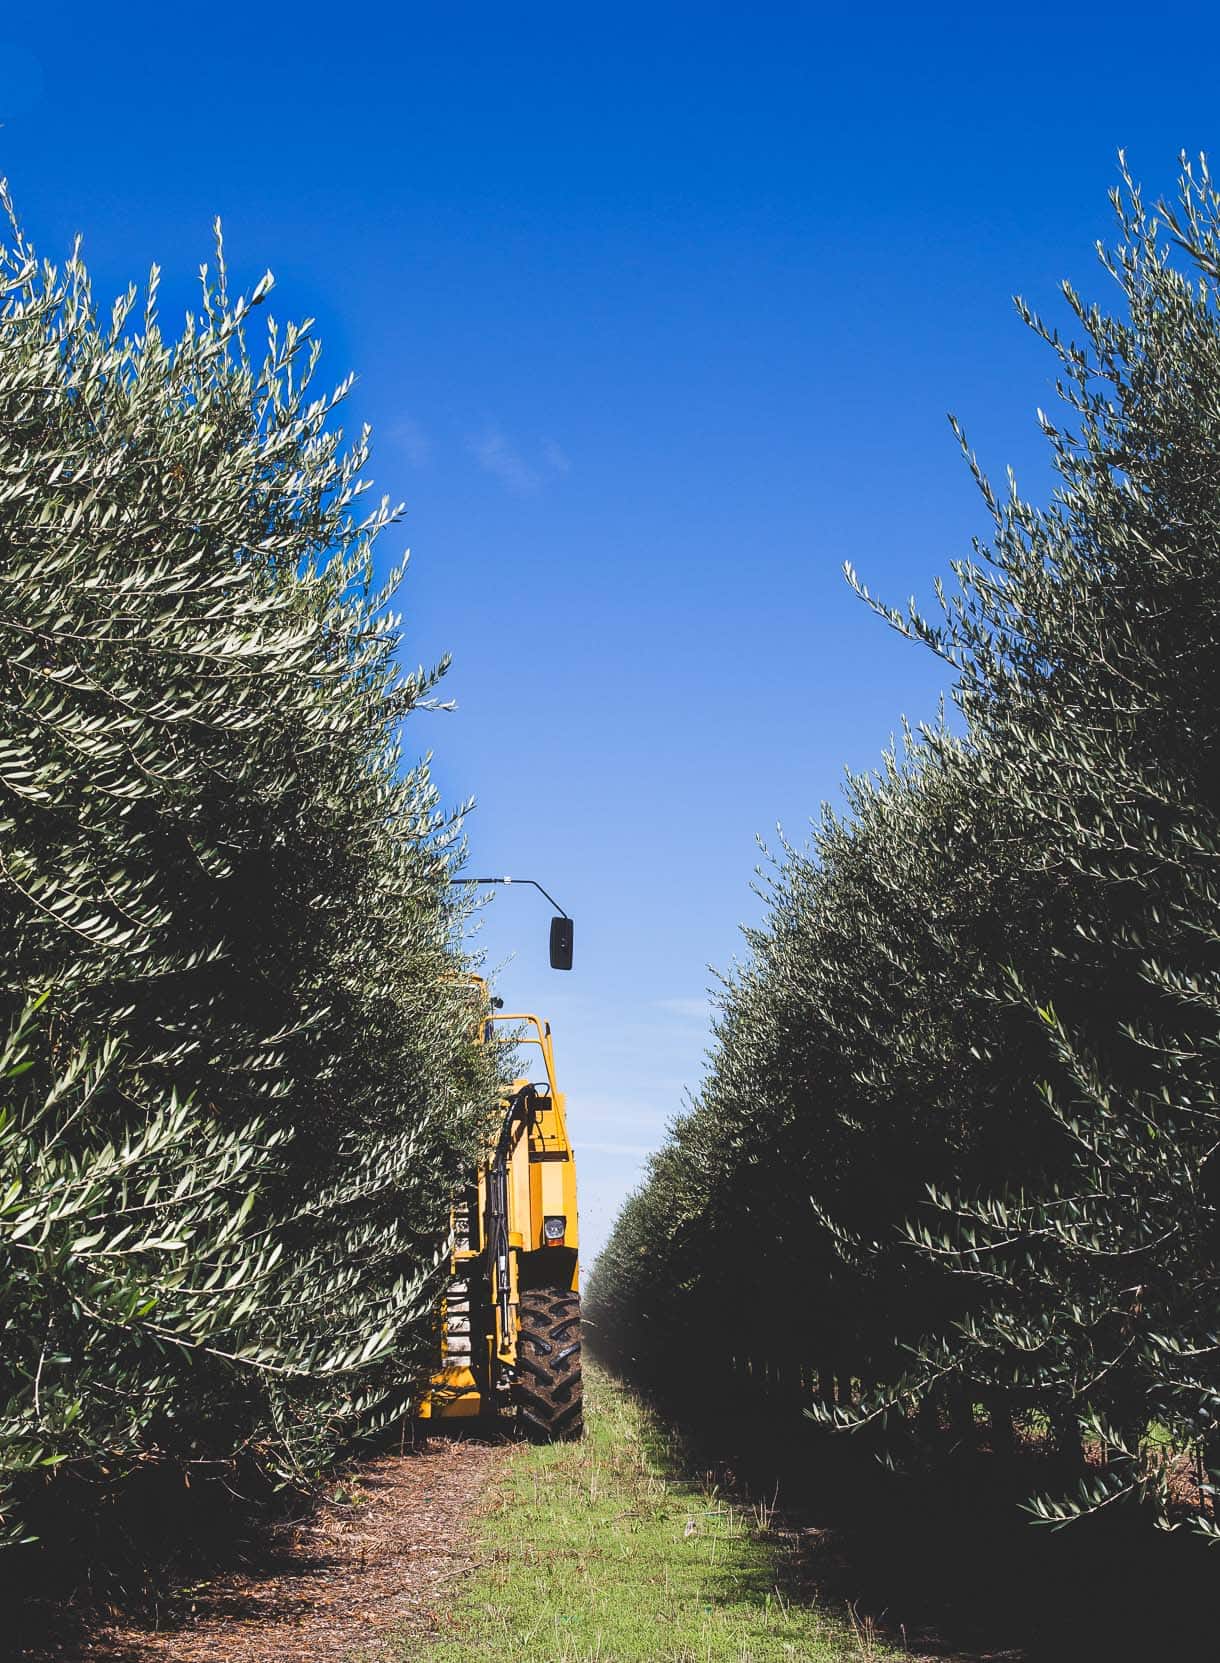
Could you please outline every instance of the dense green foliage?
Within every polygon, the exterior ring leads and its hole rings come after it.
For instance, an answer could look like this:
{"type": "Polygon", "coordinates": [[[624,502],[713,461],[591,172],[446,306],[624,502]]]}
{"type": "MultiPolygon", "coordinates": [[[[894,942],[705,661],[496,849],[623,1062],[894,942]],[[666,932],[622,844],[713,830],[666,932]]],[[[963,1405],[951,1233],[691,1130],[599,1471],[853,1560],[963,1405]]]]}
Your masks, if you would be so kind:
{"type": "Polygon", "coordinates": [[[318,353],[307,328],[267,326],[266,356],[251,357],[245,334],[271,283],[231,301],[218,239],[216,270],[203,272],[201,309],[172,343],[158,327],[156,271],[141,307],[134,288],[106,315],[96,311],[79,252],[60,270],[41,263],[16,226],[0,261],[0,1033],[11,1032],[0,1131],[0,1505],[9,1537],[20,1532],[23,1502],[64,1461],[116,1479],[136,1461],[213,1462],[241,1456],[290,1481],[309,1480],[346,1440],[402,1408],[426,1359],[450,1193],[487,1097],[486,1065],[471,1045],[449,872],[459,823],[441,812],[425,766],[403,767],[398,745],[401,721],[429,695],[436,673],[401,673],[399,623],[388,607],[401,574],[374,585],[373,543],[395,514],[388,502],[361,513],[367,433],[346,448],[333,414],[348,385],[327,397],[310,390],[318,353]]]}
{"type": "MultiPolygon", "coordinates": [[[[951,665],[963,732],[921,731],[873,777],[854,779],[846,816],[825,814],[807,849],[784,848],[770,866],[765,924],[748,932],[749,958],[724,983],[708,1080],[620,1219],[590,1289],[594,1336],[605,1354],[660,1391],[733,1353],[748,1392],[783,1390],[843,1422],[883,1418],[898,1442],[947,1411],[968,1426],[971,1404],[987,1404],[1001,1443],[1014,1416],[1053,1426],[1068,1457],[1090,1436],[1107,1455],[1067,1501],[1037,1504],[1052,1519],[1132,1495],[1174,1518],[1164,1443],[1220,1457],[1220,1275],[1214,1151],[1220,1141],[1220,379],[1220,201],[1204,168],[1183,173],[1179,206],[1149,213],[1127,174],[1114,197],[1121,237],[1101,258],[1121,297],[1111,313],[1066,288],[1077,344],[1019,308],[1057,357],[1063,417],[1040,416],[1059,481],[1049,507],[994,493],[970,456],[994,528],[942,594],[943,620],[876,610],[951,665]]],[[[1196,1523],[1213,1530],[1207,1496],[1193,1492],[1196,1523]]]]}

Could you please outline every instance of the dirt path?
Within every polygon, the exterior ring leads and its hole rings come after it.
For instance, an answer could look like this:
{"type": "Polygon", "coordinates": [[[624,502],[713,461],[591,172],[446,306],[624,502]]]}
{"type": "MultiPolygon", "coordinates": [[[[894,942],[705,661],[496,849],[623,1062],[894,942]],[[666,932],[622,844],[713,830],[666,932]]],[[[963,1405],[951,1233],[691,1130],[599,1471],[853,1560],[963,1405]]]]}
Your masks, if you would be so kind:
{"type": "Polygon", "coordinates": [[[316,1518],[282,1531],[270,1542],[266,1565],[258,1571],[215,1578],[179,1600],[175,1619],[159,1627],[107,1624],[36,1655],[40,1658],[83,1659],[104,1663],[392,1663],[404,1637],[445,1631],[451,1583],[470,1564],[470,1514],[507,1450],[503,1444],[435,1437],[412,1453],[374,1460],[358,1470],[356,1504],[327,1506],[316,1518]]]}

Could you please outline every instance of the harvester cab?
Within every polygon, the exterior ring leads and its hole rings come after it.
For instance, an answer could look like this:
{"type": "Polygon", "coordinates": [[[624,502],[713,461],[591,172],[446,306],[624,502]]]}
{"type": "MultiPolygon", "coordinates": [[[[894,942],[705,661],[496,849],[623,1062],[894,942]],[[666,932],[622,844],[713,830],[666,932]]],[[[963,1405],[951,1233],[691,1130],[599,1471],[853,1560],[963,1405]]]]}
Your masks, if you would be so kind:
{"type": "Polygon", "coordinates": [[[528,1073],[513,1080],[497,1110],[484,1159],[454,1204],[451,1272],[439,1312],[440,1363],[419,1409],[422,1418],[463,1418],[492,1415],[515,1419],[525,1433],[543,1441],[580,1437],[582,1430],[581,1352],[575,1160],[567,1131],[564,1094],[558,1090],[550,1025],[531,1013],[512,1014],[493,1009],[484,983],[472,977],[485,1006],[480,1035],[484,1044],[511,1046],[528,1062],[528,1073]]]}

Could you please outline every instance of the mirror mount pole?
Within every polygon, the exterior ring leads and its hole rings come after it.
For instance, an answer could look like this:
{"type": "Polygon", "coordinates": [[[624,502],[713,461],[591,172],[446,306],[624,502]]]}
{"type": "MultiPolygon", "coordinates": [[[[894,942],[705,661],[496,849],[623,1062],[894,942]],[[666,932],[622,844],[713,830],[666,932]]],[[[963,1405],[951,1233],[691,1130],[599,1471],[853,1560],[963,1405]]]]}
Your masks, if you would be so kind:
{"type": "Polygon", "coordinates": [[[551,921],[549,948],[550,966],[555,969],[568,971],[572,969],[574,924],[572,919],[552,896],[536,880],[505,877],[458,877],[449,879],[450,883],[468,885],[508,885],[516,883],[534,887],[555,909],[557,914],[551,921]]]}
{"type": "Polygon", "coordinates": [[[458,877],[449,879],[450,883],[469,885],[508,885],[515,884],[532,886],[540,892],[563,918],[568,920],[569,916],[554,898],[536,880],[515,878],[508,876],[502,877],[458,877]]]}

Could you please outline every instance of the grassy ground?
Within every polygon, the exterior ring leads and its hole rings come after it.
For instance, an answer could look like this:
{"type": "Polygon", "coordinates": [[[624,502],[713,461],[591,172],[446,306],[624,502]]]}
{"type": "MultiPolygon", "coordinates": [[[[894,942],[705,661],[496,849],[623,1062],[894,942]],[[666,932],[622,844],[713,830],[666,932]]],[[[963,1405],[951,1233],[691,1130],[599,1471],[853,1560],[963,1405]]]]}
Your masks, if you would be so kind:
{"type": "Polygon", "coordinates": [[[661,1430],[632,1396],[598,1370],[586,1373],[587,1434],[582,1443],[547,1447],[519,1446],[510,1452],[475,1524],[478,1567],[460,1591],[450,1617],[452,1628],[433,1642],[407,1644],[405,1663],[683,1663],[855,1663],[892,1656],[849,1618],[789,1603],[781,1593],[784,1542],[768,1531],[765,1513],[744,1511],[682,1478],[661,1430]]]}

